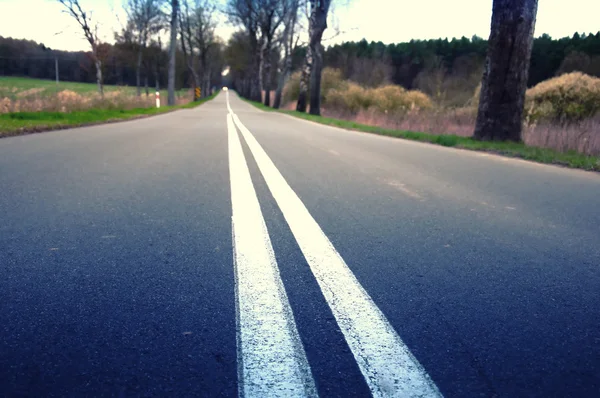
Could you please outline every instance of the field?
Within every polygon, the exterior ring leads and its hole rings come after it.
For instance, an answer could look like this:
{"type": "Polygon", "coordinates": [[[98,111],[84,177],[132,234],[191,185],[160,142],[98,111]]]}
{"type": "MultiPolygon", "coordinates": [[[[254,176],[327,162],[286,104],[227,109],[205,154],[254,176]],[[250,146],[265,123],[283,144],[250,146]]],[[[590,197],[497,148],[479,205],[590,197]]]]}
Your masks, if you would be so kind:
{"type": "MultiPolygon", "coordinates": [[[[18,99],[32,97],[51,97],[64,90],[72,91],[81,95],[92,95],[97,93],[97,85],[93,83],[65,82],[61,82],[57,85],[54,80],[47,80],[22,77],[10,77],[0,76],[0,98],[8,98],[14,101],[18,99]]],[[[104,85],[105,94],[118,92],[127,95],[136,95],[136,87],[104,85]]],[[[179,91],[175,94],[179,97],[188,96],[188,89],[179,91]]],[[[167,90],[160,90],[160,96],[166,100],[167,94],[167,90]]],[[[154,88],[150,86],[149,90],[152,95],[154,92],[154,88]]],[[[143,87],[141,95],[145,95],[143,87]]]]}
{"type": "Polygon", "coordinates": [[[97,84],[85,83],[63,82],[56,86],[56,81],[13,77],[0,77],[0,137],[11,136],[35,132],[143,117],[167,112],[181,108],[196,106],[213,97],[206,98],[199,102],[190,102],[191,93],[188,89],[176,92],[176,106],[166,106],[167,90],[161,90],[161,109],[156,109],[154,90],[147,97],[143,91],[141,97],[136,97],[136,87],[104,86],[105,94],[103,99],[97,92],[97,84]]]}

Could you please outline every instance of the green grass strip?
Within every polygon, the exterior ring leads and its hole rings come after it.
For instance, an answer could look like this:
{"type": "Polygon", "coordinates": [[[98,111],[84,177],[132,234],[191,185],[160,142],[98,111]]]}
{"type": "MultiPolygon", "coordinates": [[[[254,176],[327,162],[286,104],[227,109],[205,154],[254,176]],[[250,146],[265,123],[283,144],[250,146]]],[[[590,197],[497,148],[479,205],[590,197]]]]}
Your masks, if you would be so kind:
{"type": "Polygon", "coordinates": [[[121,109],[93,109],[82,111],[76,111],[63,113],[59,112],[17,112],[0,114],[0,137],[5,137],[58,129],[118,121],[161,114],[180,109],[186,109],[193,108],[213,99],[219,93],[217,92],[212,95],[197,101],[182,105],[168,106],[161,106],[161,108],[137,108],[125,110],[121,109]]]}
{"type": "Polygon", "coordinates": [[[412,140],[445,146],[486,152],[548,164],[552,164],[592,171],[600,171],[600,158],[581,154],[574,151],[560,152],[552,149],[527,146],[522,143],[490,141],[481,141],[470,138],[453,135],[440,135],[408,131],[388,129],[344,120],[313,115],[295,111],[274,109],[257,102],[241,98],[245,101],[264,111],[284,113],[299,118],[327,125],[358,131],[412,140]]]}

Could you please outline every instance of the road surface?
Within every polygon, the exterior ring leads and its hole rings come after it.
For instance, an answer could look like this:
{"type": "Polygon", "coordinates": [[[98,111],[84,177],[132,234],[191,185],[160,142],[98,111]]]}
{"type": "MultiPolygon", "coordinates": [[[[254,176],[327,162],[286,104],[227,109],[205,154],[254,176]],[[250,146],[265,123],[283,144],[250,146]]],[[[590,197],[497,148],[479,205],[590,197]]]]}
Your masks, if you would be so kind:
{"type": "Polygon", "coordinates": [[[0,392],[5,397],[160,396],[293,396],[600,397],[600,177],[596,174],[327,127],[275,113],[265,113],[224,92],[198,108],[140,120],[2,139],[0,148],[0,392]]]}

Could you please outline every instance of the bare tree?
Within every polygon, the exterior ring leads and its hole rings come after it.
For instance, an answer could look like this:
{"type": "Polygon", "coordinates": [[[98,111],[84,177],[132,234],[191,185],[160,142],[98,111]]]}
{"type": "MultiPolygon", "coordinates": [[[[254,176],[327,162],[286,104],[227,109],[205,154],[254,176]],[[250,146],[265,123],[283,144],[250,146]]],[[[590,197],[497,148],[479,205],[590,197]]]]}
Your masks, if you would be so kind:
{"type": "Polygon", "coordinates": [[[281,105],[281,101],[283,89],[289,77],[292,67],[292,54],[296,47],[299,39],[296,35],[296,27],[298,20],[298,14],[300,7],[300,0],[286,0],[288,4],[286,11],[284,22],[284,30],[281,39],[283,47],[283,55],[282,64],[279,76],[273,107],[277,110],[281,105]]]}
{"type": "Polygon", "coordinates": [[[214,32],[216,24],[214,18],[216,8],[214,4],[211,0],[195,0],[194,5],[190,7],[189,0],[182,1],[183,6],[180,15],[182,49],[184,54],[184,58],[192,79],[194,88],[198,87],[201,88],[201,97],[209,96],[211,75],[211,64],[209,54],[211,49],[215,42],[215,36],[214,32]]]}
{"type": "Polygon", "coordinates": [[[243,96],[255,101],[261,101],[260,70],[260,63],[259,22],[259,9],[257,0],[228,0],[226,6],[225,12],[231,22],[236,25],[243,27],[246,36],[250,51],[250,65],[244,88],[241,92],[243,96]]]}
{"type": "Polygon", "coordinates": [[[473,138],[483,140],[502,140],[521,141],[522,119],[524,103],[534,32],[538,0],[494,0],[491,30],[485,67],[483,76],[477,120],[473,138]]]}
{"type": "Polygon", "coordinates": [[[310,113],[316,115],[320,115],[320,95],[321,77],[323,65],[323,47],[321,43],[324,31],[327,27],[327,16],[331,4],[331,0],[309,0],[310,9],[309,22],[309,40],[305,62],[302,73],[299,96],[296,110],[302,112],[306,111],[308,88],[308,80],[310,76],[310,113]]]}
{"type": "Polygon", "coordinates": [[[211,77],[214,58],[210,56],[212,51],[216,44],[215,30],[216,26],[215,16],[216,8],[215,4],[209,0],[196,0],[196,7],[194,11],[195,43],[198,49],[202,79],[201,88],[202,97],[210,96],[211,77]]]}
{"type": "Polygon", "coordinates": [[[287,13],[287,9],[289,2],[285,0],[257,0],[258,6],[258,23],[260,31],[259,66],[259,85],[265,93],[264,105],[270,106],[271,78],[271,66],[273,42],[274,37],[277,30],[283,21],[287,13]]]}
{"type": "Polygon", "coordinates": [[[160,0],[128,0],[126,8],[129,20],[134,29],[137,49],[136,76],[136,81],[137,95],[141,96],[141,74],[143,55],[150,37],[161,29],[162,19],[163,15],[160,8],[160,0]]]}
{"type": "MultiPolygon", "coordinates": [[[[198,75],[196,63],[197,59],[195,51],[194,40],[194,36],[192,24],[193,23],[188,0],[182,0],[182,8],[179,15],[180,23],[180,36],[182,49],[184,57],[184,61],[191,76],[192,84],[194,91],[198,87],[200,87],[199,75],[198,75]]],[[[195,95],[194,93],[194,99],[197,99],[195,95]]]]}
{"type": "Polygon", "coordinates": [[[104,96],[103,87],[102,64],[98,49],[99,49],[100,41],[98,37],[98,26],[93,24],[90,13],[83,10],[80,5],[78,0],[57,0],[66,8],[66,12],[75,19],[82,29],[85,37],[92,49],[92,58],[95,65],[96,73],[96,77],[99,93],[104,96]]]}
{"type": "Polygon", "coordinates": [[[175,90],[176,58],[177,36],[178,27],[177,26],[178,20],[179,4],[179,0],[171,0],[170,30],[169,62],[168,71],[168,105],[175,105],[175,90]]]}

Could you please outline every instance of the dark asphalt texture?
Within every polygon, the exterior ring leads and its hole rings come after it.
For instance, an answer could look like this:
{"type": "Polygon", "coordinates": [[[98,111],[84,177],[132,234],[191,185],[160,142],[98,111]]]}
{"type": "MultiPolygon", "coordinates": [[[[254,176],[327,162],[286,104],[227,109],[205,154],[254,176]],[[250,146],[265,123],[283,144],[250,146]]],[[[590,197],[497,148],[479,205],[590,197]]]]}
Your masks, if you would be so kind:
{"type": "MultiPolygon", "coordinates": [[[[225,94],[202,106],[142,120],[0,139],[0,397],[152,396],[233,396],[237,395],[236,326],[225,94]]],[[[600,389],[600,175],[333,128],[255,109],[231,94],[231,107],[260,143],[370,295],[446,397],[599,397],[600,389]]],[[[306,262],[243,139],[244,150],[295,319],[319,393],[324,397],[369,396],[368,388],[306,262]]]]}

